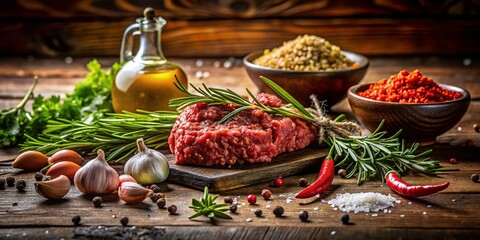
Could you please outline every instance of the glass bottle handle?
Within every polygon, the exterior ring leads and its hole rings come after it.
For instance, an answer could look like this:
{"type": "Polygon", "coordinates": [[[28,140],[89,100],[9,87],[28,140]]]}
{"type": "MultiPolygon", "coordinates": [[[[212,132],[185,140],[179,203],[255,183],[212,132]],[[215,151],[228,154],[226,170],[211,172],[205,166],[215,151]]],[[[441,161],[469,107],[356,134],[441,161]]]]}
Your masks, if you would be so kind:
{"type": "Polygon", "coordinates": [[[121,47],[120,58],[120,62],[123,62],[131,60],[133,58],[133,54],[132,50],[133,46],[133,37],[141,34],[140,29],[140,27],[138,23],[137,23],[130,25],[125,31],[123,37],[121,47]]]}

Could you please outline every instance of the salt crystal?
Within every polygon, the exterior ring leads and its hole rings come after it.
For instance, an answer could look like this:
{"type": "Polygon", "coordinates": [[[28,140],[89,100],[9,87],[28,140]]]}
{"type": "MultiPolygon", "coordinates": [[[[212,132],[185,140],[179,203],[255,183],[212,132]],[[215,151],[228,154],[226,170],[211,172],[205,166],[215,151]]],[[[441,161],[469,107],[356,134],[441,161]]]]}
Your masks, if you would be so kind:
{"type": "Polygon", "coordinates": [[[431,208],[433,206],[431,205],[427,205],[427,208],[431,208]]]}
{"type": "Polygon", "coordinates": [[[27,234],[25,232],[21,235],[26,236],[27,234]]]}
{"type": "Polygon", "coordinates": [[[463,65],[466,66],[470,66],[472,63],[472,59],[468,58],[465,58],[463,61],[463,65]]]}
{"type": "Polygon", "coordinates": [[[336,231],[330,231],[332,232],[329,234],[334,235],[336,234],[336,231]]]}
{"type": "Polygon", "coordinates": [[[198,61],[197,59],[195,63],[196,67],[202,67],[204,63],[204,61],[200,59],[198,59],[198,61]]]}
{"type": "Polygon", "coordinates": [[[73,58],[71,57],[66,57],[64,61],[66,62],[64,63],[71,64],[73,62],[73,58]]]}
{"type": "Polygon", "coordinates": [[[116,215],[114,214],[113,213],[112,218],[116,218],[116,215]]]}
{"type": "Polygon", "coordinates": [[[401,218],[405,217],[405,215],[401,214],[403,215],[400,215],[401,218]]]}
{"type": "Polygon", "coordinates": [[[456,200],[457,199],[452,199],[452,202],[455,202],[456,200]]]}
{"type": "Polygon", "coordinates": [[[423,215],[427,215],[427,211],[426,213],[424,210],[423,215]]]}
{"type": "Polygon", "coordinates": [[[280,194],[279,197],[279,199],[285,199],[288,197],[286,195],[282,194],[280,194]]]}
{"type": "Polygon", "coordinates": [[[229,69],[227,68],[231,68],[233,65],[234,64],[230,61],[226,61],[223,63],[223,67],[229,69]]]}
{"type": "Polygon", "coordinates": [[[246,221],[248,222],[252,222],[252,219],[251,218],[247,218],[246,221]]]}
{"type": "Polygon", "coordinates": [[[391,213],[393,211],[389,210],[388,213],[391,213]]]}
{"type": "Polygon", "coordinates": [[[10,237],[10,234],[7,234],[6,237],[10,237]]]}
{"type": "Polygon", "coordinates": [[[408,202],[408,205],[412,205],[412,202],[408,202]]]}
{"type": "Polygon", "coordinates": [[[241,206],[242,204],[244,207],[245,203],[246,202],[242,202],[241,206]]]}
{"type": "Polygon", "coordinates": [[[321,203],[323,203],[327,202],[325,199],[321,199],[321,203]]]}
{"type": "Polygon", "coordinates": [[[335,207],[335,208],[332,209],[335,210],[335,211],[339,209],[335,207]]]}
{"type": "Polygon", "coordinates": [[[463,129],[461,126],[458,126],[457,129],[457,131],[461,132],[463,129]]]}
{"type": "Polygon", "coordinates": [[[319,208],[318,207],[314,207],[313,210],[317,211],[319,208]]]}
{"type": "Polygon", "coordinates": [[[266,206],[265,206],[267,209],[270,208],[270,204],[266,204],[266,206]]]}
{"type": "Polygon", "coordinates": [[[375,217],[379,216],[377,215],[379,214],[373,214],[370,216],[375,217]]]}
{"type": "Polygon", "coordinates": [[[195,78],[200,79],[201,79],[203,75],[202,71],[197,71],[195,74],[195,78]]]}
{"type": "Polygon", "coordinates": [[[385,185],[381,184],[380,187],[383,188],[384,186],[385,185]]]}
{"type": "Polygon", "coordinates": [[[213,64],[213,65],[215,68],[219,68],[221,65],[220,61],[215,61],[213,64]]]}
{"type": "Polygon", "coordinates": [[[206,71],[204,73],[203,71],[202,78],[208,78],[210,76],[210,72],[206,71]]]}
{"type": "Polygon", "coordinates": [[[46,229],[45,234],[49,234],[49,230],[47,230],[46,229]]]}
{"type": "Polygon", "coordinates": [[[384,209],[383,211],[384,213],[388,213],[388,209],[384,209]]]}
{"type": "Polygon", "coordinates": [[[351,194],[349,193],[341,194],[337,194],[336,198],[327,202],[333,207],[337,207],[344,212],[348,212],[353,211],[354,213],[363,212],[377,212],[385,209],[390,207],[394,207],[394,203],[398,200],[389,195],[384,195],[379,193],[369,192],[365,193],[364,192],[351,194]]]}
{"type": "Polygon", "coordinates": [[[395,200],[395,203],[400,204],[401,202],[401,200],[397,200],[396,202],[395,200]]]}
{"type": "Polygon", "coordinates": [[[290,197],[289,196],[286,200],[287,205],[288,204],[294,200],[290,197]]]}

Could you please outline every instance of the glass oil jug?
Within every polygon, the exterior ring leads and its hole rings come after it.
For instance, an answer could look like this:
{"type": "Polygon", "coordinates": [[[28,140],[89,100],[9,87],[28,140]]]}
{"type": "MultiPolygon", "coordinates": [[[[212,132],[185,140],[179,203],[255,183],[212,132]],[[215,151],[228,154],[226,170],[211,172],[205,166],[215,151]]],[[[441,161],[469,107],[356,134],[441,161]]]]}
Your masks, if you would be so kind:
{"type": "Polygon", "coordinates": [[[120,61],[124,64],[120,71],[116,75],[112,88],[112,99],[114,110],[119,113],[123,111],[136,112],[140,110],[154,111],[159,110],[174,110],[168,107],[168,103],[169,99],[176,98],[185,96],[172,84],[176,81],[175,75],[183,85],[187,87],[187,78],[183,70],[178,66],[170,62],[164,57],[161,47],[161,31],[166,22],[163,18],[154,16],[155,14],[153,8],[146,8],[144,12],[144,18],[140,18],[126,29],[123,37],[120,56],[120,61]],[[137,53],[134,57],[132,52],[134,36],[139,36],[139,45],[137,53]]]}

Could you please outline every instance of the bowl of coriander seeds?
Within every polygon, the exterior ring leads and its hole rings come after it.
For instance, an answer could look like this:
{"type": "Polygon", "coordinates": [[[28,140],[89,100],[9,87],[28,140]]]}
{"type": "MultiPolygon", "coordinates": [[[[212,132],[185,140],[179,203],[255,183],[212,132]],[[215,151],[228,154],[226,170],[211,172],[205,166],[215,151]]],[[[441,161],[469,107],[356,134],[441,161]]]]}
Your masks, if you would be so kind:
{"type": "Polygon", "coordinates": [[[288,92],[302,104],[307,107],[311,106],[311,102],[310,95],[314,94],[319,101],[323,101],[329,108],[346,97],[348,89],[352,86],[358,84],[364,76],[369,64],[368,59],[364,56],[352,52],[344,51],[323,38],[312,35],[301,35],[294,39],[283,43],[283,45],[279,47],[251,53],[244,57],[243,62],[249,76],[261,92],[274,93],[272,89],[261,80],[260,76],[270,79],[288,92]]]}

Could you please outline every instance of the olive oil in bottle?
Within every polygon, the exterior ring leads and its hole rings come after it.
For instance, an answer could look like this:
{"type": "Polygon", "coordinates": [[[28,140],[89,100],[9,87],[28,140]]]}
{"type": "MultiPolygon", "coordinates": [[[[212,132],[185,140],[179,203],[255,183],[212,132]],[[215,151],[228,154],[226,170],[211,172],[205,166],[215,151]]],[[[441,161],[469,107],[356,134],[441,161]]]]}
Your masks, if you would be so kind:
{"type": "Polygon", "coordinates": [[[166,22],[162,17],[155,18],[153,9],[147,8],[144,12],[144,18],[137,19],[137,22],[126,29],[122,43],[122,48],[120,59],[122,62],[127,61],[122,68],[116,75],[112,88],[112,98],[114,110],[119,113],[123,111],[136,112],[140,110],[154,111],[159,110],[175,110],[168,107],[168,101],[173,98],[184,97],[183,93],[177,89],[174,85],[176,78],[185,86],[188,84],[186,75],[180,67],[172,63],[167,61],[162,52],[160,43],[161,35],[161,30],[166,22]],[[132,55],[133,35],[140,35],[139,49],[135,56],[132,55]]]}

